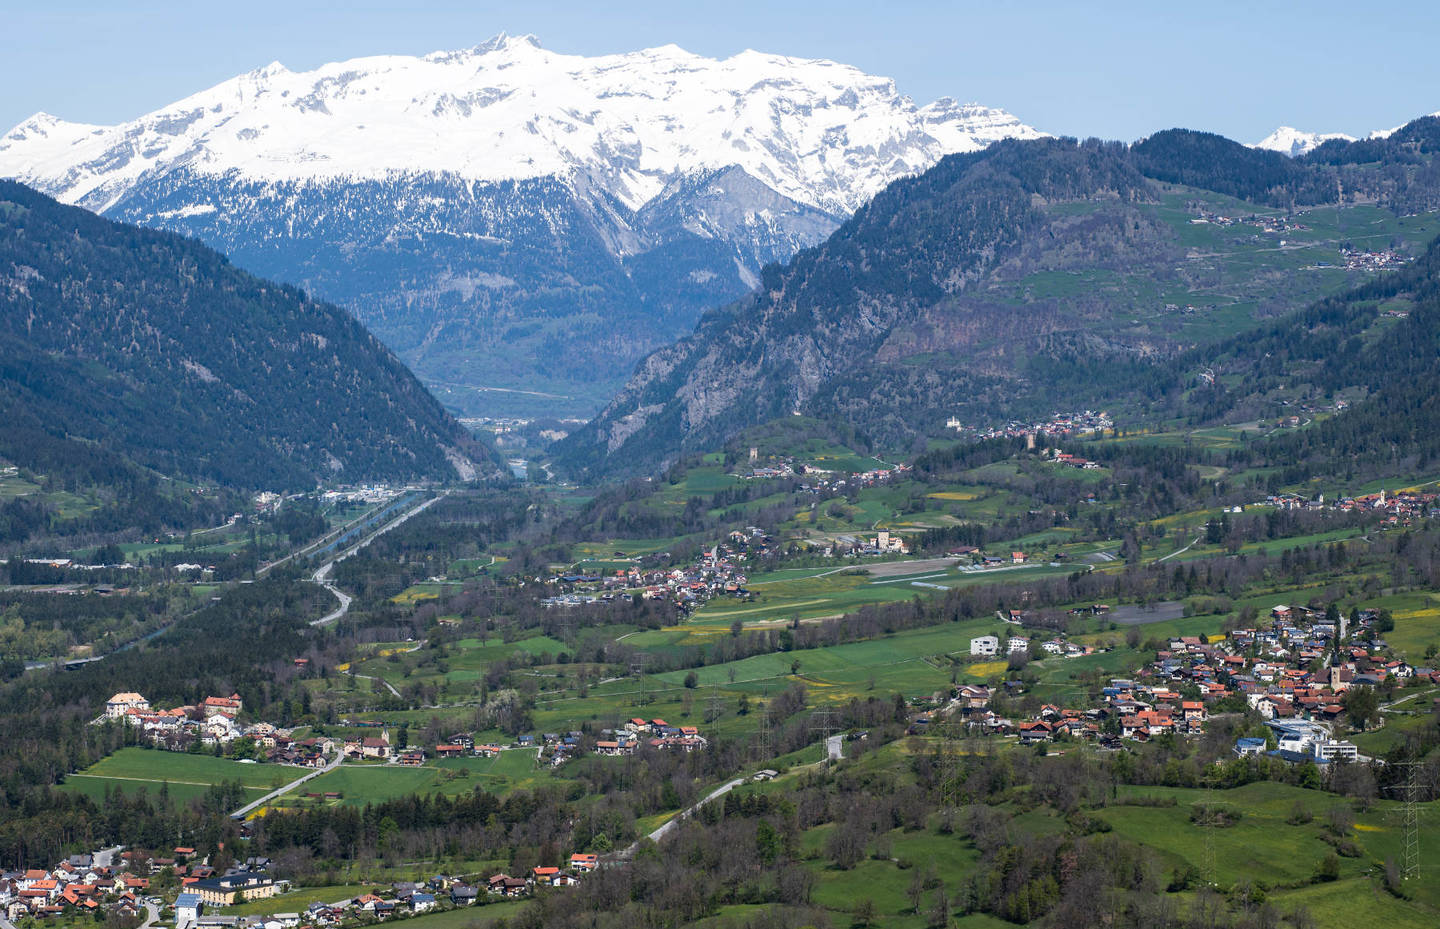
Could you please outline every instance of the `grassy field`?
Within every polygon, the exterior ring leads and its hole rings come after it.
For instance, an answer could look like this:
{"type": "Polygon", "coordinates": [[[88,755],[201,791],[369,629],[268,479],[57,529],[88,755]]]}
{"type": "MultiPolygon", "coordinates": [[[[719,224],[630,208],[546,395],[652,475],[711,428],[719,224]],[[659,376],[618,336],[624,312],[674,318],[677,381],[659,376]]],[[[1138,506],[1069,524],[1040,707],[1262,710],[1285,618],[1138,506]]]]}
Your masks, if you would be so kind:
{"type": "Polygon", "coordinates": [[[165,784],[173,804],[182,805],[205,794],[210,787],[229,781],[239,782],[252,799],[303,775],[303,769],[286,766],[241,763],[211,756],[132,748],[124,749],[101,760],[83,771],[68,776],[63,789],[95,798],[101,797],[107,788],[133,794],[143,788],[153,798],[165,784]]]}
{"type": "MultiPolygon", "coordinates": [[[[907,893],[915,868],[934,868],[953,896],[958,879],[973,868],[979,856],[977,851],[958,835],[940,835],[929,832],[909,833],[897,829],[890,833],[891,855],[884,860],[867,858],[848,871],[837,870],[819,856],[833,826],[807,830],[802,839],[802,851],[817,857],[805,862],[817,878],[812,898],[816,904],[840,913],[853,913],[862,900],[872,901],[879,919],[879,925],[920,929],[930,924],[925,912],[934,893],[926,892],[919,916],[912,912],[907,893]]],[[[960,925],[1010,925],[998,920],[984,922],[967,922],[960,925]]]]}
{"type": "MultiPolygon", "coordinates": [[[[1322,839],[1330,809],[1352,810],[1343,796],[1262,781],[1230,790],[1207,791],[1177,788],[1122,787],[1120,797],[1175,798],[1176,807],[1112,806],[1097,813],[1120,834],[1158,849],[1170,867],[1187,863],[1203,874],[1211,867],[1203,830],[1189,821],[1193,805],[1212,801],[1242,814],[1234,826],[1209,830],[1213,846],[1214,878],[1223,885],[1260,876],[1270,885],[1306,883],[1332,847],[1322,839]],[[1315,817],[1311,823],[1292,824],[1288,821],[1298,805],[1315,817]]],[[[1359,858],[1341,858],[1341,880],[1373,877],[1375,864],[1400,855],[1403,840],[1397,804],[1383,800],[1366,811],[1352,814],[1355,825],[1344,837],[1356,843],[1365,853],[1359,858]]],[[[1405,904],[1406,909],[1432,910],[1440,905],[1440,866],[1422,861],[1422,873],[1413,883],[1414,904],[1405,904]]],[[[1440,805],[1432,802],[1422,816],[1422,846],[1440,839],[1440,824],[1431,815],[1440,805]]]]}
{"type": "MultiPolygon", "coordinates": [[[[990,632],[1000,624],[995,620],[981,620],[903,632],[878,639],[823,648],[764,654],[721,665],[696,669],[699,687],[716,686],[746,690],[770,689],[797,681],[807,685],[818,700],[837,700],[859,695],[873,687],[881,693],[900,692],[912,695],[926,694],[948,685],[953,667],[939,656],[968,654],[970,637],[990,632]],[[791,675],[791,665],[799,661],[799,675],[791,675]]],[[[687,672],[678,671],[657,675],[656,680],[679,686],[687,672]]],[[[963,678],[970,678],[964,665],[958,667],[963,678]]]]}
{"type": "Polygon", "coordinates": [[[512,919],[525,905],[525,901],[516,900],[491,903],[481,906],[464,907],[418,916],[406,920],[406,925],[415,929],[482,929],[498,921],[512,919]]]}
{"type": "MultiPolygon", "coordinates": [[[[394,765],[344,765],[310,781],[299,789],[305,793],[318,793],[337,792],[341,794],[341,805],[358,806],[411,794],[435,793],[440,779],[439,769],[428,766],[413,767],[394,765]]],[[[291,795],[285,798],[288,802],[297,795],[291,795]]]]}
{"type": "Polygon", "coordinates": [[[1020,581],[1029,578],[1067,574],[1076,569],[1038,564],[968,572],[917,564],[914,574],[906,574],[901,563],[877,561],[843,565],[839,568],[784,570],[752,577],[747,585],[755,597],[748,601],[718,598],[697,609],[687,623],[696,635],[722,634],[737,619],[748,626],[769,624],[798,617],[808,619],[842,615],[868,604],[908,601],[917,596],[928,598],[944,593],[945,589],[994,582],[1020,581]]]}
{"type": "Polygon", "coordinates": [[[530,789],[544,784],[555,784],[559,779],[547,768],[537,768],[534,750],[515,750],[503,751],[494,758],[474,757],[432,760],[421,766],[381,765],[345,765],[304,784],[298,792],[285,797],[285,803],[300,802],[303,793],[341,793],[340,805],[361,806],[411,794],[437,794],[451,796],[469,792],[478,786],[499,795],[520,788],[530,789]]]}

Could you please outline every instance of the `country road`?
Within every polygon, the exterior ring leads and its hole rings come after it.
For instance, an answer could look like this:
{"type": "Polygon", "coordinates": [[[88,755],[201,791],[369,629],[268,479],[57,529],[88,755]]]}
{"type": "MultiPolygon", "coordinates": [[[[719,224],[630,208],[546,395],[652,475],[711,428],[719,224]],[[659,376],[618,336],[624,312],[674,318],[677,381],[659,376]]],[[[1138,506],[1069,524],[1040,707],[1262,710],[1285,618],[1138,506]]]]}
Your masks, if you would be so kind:
{"type": "Polygon", "coordinates": [[[357,679],[372,680],[378,680],[396,697],[401,699],[402,696],[399,691],[384,678],[369,675],[355,674],[351,675],[357,679]]]}
{"type": "Polygon", "coordinates": [[[235,819],[241,818],[275,798],[289,792],[300,785],[314,778],[333,770],[343,762],[345,756],[343,751],[337,753],[336,757],[323,768],[310,770],[306,774],[292,782],[268,793],[256,800],[243,806],[232,813],[231,817],[235,819]]]}
{"type": "MultiPolygon", "coordinates": [[[[690,817],[703,806],[727,794],[735,788],[747,782],[749,777],[740,777],[731,780],[720,786],[655,829],[645,837],[653,842],[658,842],[673,830],[679,822],[690,817]]],[[[825,760],[814,764],[822,764],[828,761],[835,761],[843,759],[843,734],[837,734],[825,738],[826,756],[825,760]]],[[[617,857],[624,859],[632,857],[638,846],[637,842],[619,853],[617,857]]]]}
{"type": "MultiPolygon", "coordinates": [[[[732,780],[722,785],[648,834],[647,838],[654,842],[658,842],[666,835],[675,828],[678,822],[687,818],[704,805],[728,793],[736,787],[746,782],[747,778],[741,777],[732,780]]],[[[638,845],[637,843],[621,853],[623,857],[630,857],[638,845]]]]}
{"type": "Polygon", "coordinates": [[[1188,551],[1200,541],[1198,534],[1190,543],[1178,550],[1157,559],[1153,564],[1159,564],[1184,553],[1188,551]]]}

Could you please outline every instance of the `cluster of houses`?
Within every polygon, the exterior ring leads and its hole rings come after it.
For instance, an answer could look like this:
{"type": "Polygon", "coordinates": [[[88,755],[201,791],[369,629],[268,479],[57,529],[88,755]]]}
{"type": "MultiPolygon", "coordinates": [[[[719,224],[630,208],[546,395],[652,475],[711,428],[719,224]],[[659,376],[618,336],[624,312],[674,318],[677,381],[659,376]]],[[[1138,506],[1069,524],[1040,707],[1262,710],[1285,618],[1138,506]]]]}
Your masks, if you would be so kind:
{"type": "Polygon", "coordinates": [[[90,912],[112,912],[131,919],[142,914],[150,883],[148,877],[126,873],[110,863],[110,857],[102,853],[74,855],[48,869],[38,868],[0,873],[0,913],[12,922],[28,917],[43,918],[90,912]]]}
{"type": "MultiPolygon", "coordinates": [[[[1119,748],[1122,740],[1144,741],[1163,733],[1193,735],[1202,732],[1207,713],[1204,701],[1184,699],[1179,693],[1161,686],[1148,686],[1125,680],[1113,680],[1103,690],[1098,704],[1088,708],[1067,708],[1046,704],[1029,719],[1015,719],[998,714],[990,705],[994,693],[984,685],[962,685],[957,690],[950,709],[957,712],[967,728],[987,734],[1016,736],[1022,744],[1052,741],[1061,736],[1096,742],[1104,747],[1119,748]]],[[[931,717],[921,716],[920,729],[930,725],[931,717]]]]}
{"type": "Polygon", "coordinates": [[[1260,227],[1263,232],[1270,234],[1276,234],[1299,231],[1308,231],[1309,227],[1291,219],[1275,215],[1251,214],[1240,216],[1229,216],[1201,208],[1198,216],[1189,220],[1192,225],[1214,225],[1222,227],[1230,227],[1238,224],[1242,224],[1260,227]]]}
{"type": "Polygon", "coordinates": [[[972,428],[956,417],[949,417],[945,427],[963,435],[968,433],[979,439],[986,439],[1006,437],[1031,439],[1040,434],[1052,436],[1086,435],[1101,433],[1114,427],[1113,419],[1105,412],[1086,410],[1067,414],[1055,413],[1048,420],[1033,422],[1011,421],[1002,426],[979,429],[972,428]]]}
{"type": "Polygon", "coordinates": [[[0,873],[0,914],[12,922],[27,917],[44,918],[106,913],[129,919],[144,917],[147,906],[158,907],[159,898],[150,896],[152,878],[164,871],[171,871],[181,884],[175,904],[176,929],[186,929],[201,922],[203,908],[266,898],[288,889],[288,881],[274,881],[265,870],[269,859],[251,859],[220,874],[203,859],[197,860],[194,847],[177,847],[167,856],[115,849],[71,856],[50,868],[0,873]]]}
{"type": "Polygon", "coordinates": [[[324,739],[294,740],[289,731],[264,721],[246,724],[239,719],[243,711],[243,699],[238,695],[208,697],[199,703],[166,709],[156,709],[138,692],[118,692],[107,701],[104,714],[95,722],[121,721],[140,730],[156,747],[184,752],[197,743],[207,746],[227,745],[243,737],[250,737],[270,762],[323,768],[326,755],[335,752],[334,742],[324,739]]]}
{"type": "Polygon", "coordinates": [[[636,717],[629,720],[618,730],[605,730],[601,732],[602,738],[595,743],[595,752],[604,755],[631,755],[643,744],[658,750],[677,750],[689,752],[705,748],[709,741],[693,726],[672,726],[662,719],[645,719],[636,717]]]}
{"type": "MultiPolygon", "coordinates": [[[[1237,629],[1218,642],[1187,636],[1171,641],[1147,670],[1150,677],[1194,685],[1206,702],[1237,693],[1272,727],[1277,747],[1266,752],[1285,761],[1327,763],[1336,759],[1353,760],[1361,757],[1353,743],[1331,737],[1331,725],[1344,714],[1343,698],[1348,688],[1408,681],[1419,673],[1440,681],[1440,674],[1430,669],[1415,669],[1405,661],[1384,655],[1384,643],[1373,636],[1377,611],[1357,611],[1354,629],[1343,615],[1336,621],[1327,620],[1325,611],[1281,603],[1271,609],[1267,627],[1237,629]]],[[[1241,755],[1257,753],[1254,741],[1243,741],[1234,748],[1241,755]]]]}
{"type": "Polygon", "coordinates": [[[1365,512],[1384,513],[1388,515],[1387,522],[1393,525],[1408,524],[1412,519],[1440,517],[1439,494],[1407,490],[1394,493],[1382,492],[1351,497],[1347,496],[1327,504],[1322,494],[1312,499],[1291,493],[1274,494],[1267,497],[1262,505],[1284,510],[1332,510],[1340,512],[1365,512]]]}
{"type": "MultiPolygon", "coordinates": [[[[1385,644],[1373,637],[1377,611],[1357,611],[1353,630],[1349,620],[1327,621],[1325,611],[1279,604],[1270,611],[1270,623],[1263,628],[1237,629],[1222,638],[1178,637],[1166,643],[1135,680],[1112,679],[1092,706],[1081,708],[1042,707],[1032,718],[1015,721],[991,709],[992,690],[979,684],[958,687],[948,709],[960,717],[968,728],[987,733],[1018,736],[1021,742],[1049,741],[1062,734],[1118,749],[1127,740],[1142,742],[1163,734],[1190,736],[1202,733],[1214,702],[1239,694],[1272,730],[1271,737],[1241,739],[1234,748],[1236,755],[1266,754],[1289,762],[1326,764],[1339,760],[1366,760],[1353,743],[1333,736],[1333,724],[1344,714],[1343,697],[1348,688],[1407,681],[1418,675],[1440,683],[1440,670],[1417,668],[1385,654],[1385,644]]],[[[983,659],[1032,649],[1031,639],[986,635],[971,639],[971,655],[983,659]]],[[[1041,644],[1051,654],[1072,653],[1062,638],[1041,644]]],[[[911,728],[923,732],[933,721],[927,713],[911,728]]]]}
{"type": "Polygon", "coordinates": [[[1050,449],[1049,460],[1057,464],[1084,470],[1096,470],[1101,467],[1098,463],[1080,456],[1063,452],[1058,449],[1050,449]]]}
{"type": "MultiPolygon", "coordinates": [[[[536,866],[524,877],[498,873],[476,882],[438,875],[423,882],[397,882],[391,886],[389,893],[365,893],[347,901],[311,904],[303,914],[281,914],[281,929],[297,926],[322,927],[335,926],[353,918],[381,921],[400,914],[418,915],[446,905],[457,908],[466,907],[490,899],[518,898],[530,895],[538,888],[573,886],[601,866],[596,854],[576,853],[571,856],[566,866],[536,866]]],[[[272,929],[268,924],[262,929],[272,929]]]]}
{"type": "MultiPolygon", "coordinates": [[[[695,726],[670,726],[665,720],[633,718],[617,729],[603,729],[592,743],[581,731],[551,732],[518,735],[512,745],[476,743],[468,733],[455,733],[434,747],[433,756],[439,758],[494,757],[507,750],[535,750],[539,763],[559,767],[588,749],[602,756],[630,756],[643,746],[659,750],[679,750],[688,752],[707,747],[708,741],[695,726]]],[[[427,757],[427,751],[419,746],[398,750],[391,747],[387,733],[377,736],[351,739],[342,744],[346,756],[357,760],[388,759],[399,765],[422,765],[427,757]]],[[[321,795],[306,795],[317,799],[321,795]]]]}
{"type": "MultiPolygon", "coordinates": [[[[662,719],[645,719],[636,717],[629,720],[617,729],[602,729],[590,748],[595,754],[609,757],[634,755],[642,746],[657,750],[676,750],[689,752],[705,748],[709,741],[693,726],[672,726],[662,719]]],[[[557,767],[577,756],[586,746],[583,734],[577,730],[565,734],[545,733],[541,736],[539,756],[540,761],[557,767]]],[[[517,740],[519,747],[532,747],[535,743],[534,736],[524,735],[517,740]]]]}
{"type": "Polygon", "coordinates": [[[1346,270],[1355,271],[1370,271],[1395,269],[1409,263],[1412,259],[1402,253],[1392,250],[1370,251],[1351,249],[1342,249],[1346,270]]]}
{"type": "Polygon", "coordinates": [[[110,913],[125,918],[144,919],[147,909],[158,910],[164,905],[159,897],[152,896],[151,880],[163,872],[171,871],[180,883],[173,905],[175,929],[292,929],[341,925],[346,922],[378,920],[401,914],[419,914],[444,906],[465,907],[486,899],[528,896],[537,888],[575,885],[602,865],[594,853],[573,853],[564,867],[537,866],[522,878],[500,873],[475,881],[437,875],[423,882],[397,882],[385,893],[366,893],[345,901],[312,903],[305,911],[261,916],[226,916],[220,908],[288,893],[289,882],[271,877],[268,858],[251,858],[220,873],[189,847],[178,847],[166,855],[117,849],[72,856],[52,867],[0,873],[0,915],[12,922],[27,918],[67,917],[88,913],[110,913]]]}
{"type": "MultiPolygon", "coordinates": [[[[841,473],[818,468],[813,465],[796,464],[790,459],[785,459],[776,464],[752,467],[738,476],[747,479],[759,479],[789,477],[804,475],[808,479],[797,488],[803,492],[818,493],[833,491],[843,492],[849,489],[879,486],[905,474],[910,470],[909,466],[901,463],[859,472],[845,472],[843,477],[834,476],[841,473]]],[[[752,448],[752,464],[756,451],[752,448]]]]}
{"type": "Polygon", "coordinates": [[[563,593],[541,600],[547,606],[569,606],[598,601],[611,601],[619,597],[627,599],[670,599],[687,612],[716,597],[748,597],[746,566],[775,553],[777,541],[758,526],[728,533],[726,539],[706,550],[691,565],[666,569],[644,570],[637,566],[626,569],[617,569],[608,575],[592,574],[564,574],[549,578],[546,583],[558,586],[563,593]]]}
{"type": "MultiPolygon", "coordinates": [[[[988,658],[1029,652],[1037,646],[1031,639],[1020,636],[1010,636],[1002,642],[1000,636],[990,635],[976,636],[970,640],[970,653],[972,657],[988,658]]],[[[1038,643],[1038,649],[1050,656],[1078,657],[1093,653],[1093,647],[1071,642],[1061,636],[1056,636],[1038,643]]]]}

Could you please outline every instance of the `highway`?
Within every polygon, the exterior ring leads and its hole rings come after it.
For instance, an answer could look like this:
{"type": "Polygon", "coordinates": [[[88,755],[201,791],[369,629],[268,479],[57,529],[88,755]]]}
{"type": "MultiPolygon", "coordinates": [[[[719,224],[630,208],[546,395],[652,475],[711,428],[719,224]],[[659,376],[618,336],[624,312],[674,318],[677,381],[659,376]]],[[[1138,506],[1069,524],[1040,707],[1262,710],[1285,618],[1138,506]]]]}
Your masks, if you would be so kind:
{"type": "Polygon", "coordinates": [[[343,592],[329,580],[335,564],[355,554],[383,534],[401,525],[448,495],[448,490],[435,495],[406,510],[402,514],[366,535],[358,542],[324,563],[311,576],[311,581],[324,587],[336,597],[340,604],[335,610],[318,619],[311,622],[312,626],[324,626],[335,622],[347,614],[354,598],[343,592]]]}

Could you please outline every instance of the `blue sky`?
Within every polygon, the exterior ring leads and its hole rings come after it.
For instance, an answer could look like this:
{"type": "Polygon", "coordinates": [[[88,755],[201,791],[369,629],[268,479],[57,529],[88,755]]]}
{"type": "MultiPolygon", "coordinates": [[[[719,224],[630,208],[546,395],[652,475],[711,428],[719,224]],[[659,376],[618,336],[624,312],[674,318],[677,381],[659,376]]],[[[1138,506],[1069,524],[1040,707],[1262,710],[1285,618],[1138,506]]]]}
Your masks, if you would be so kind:
{"type": "Polygon", "coordinates": [[[86,2],[0,2],[0,132],[40,109],[77,122],[121,122],[275,59],[298,71],[334,60],[372,54],[415,54],[474,45],[499,32],[534,33],[547,48],[569,53],[605,54],[671,43],[717,58],[748,49],[839,60],[888,77],[920,104],[944,95],[1004,108],[1032,125],[1056,133],[1130,140],[1171,125],[1211,130],[1251,143],[1279,125],[1361,134],[1440,109],[1440,3],[1391,0],[1378,9],[1358,2],[1235,3],[1027,2],[828,2],[623,3],[494,2],[326,3],[257,1],[240,3],[86,2]]]}

